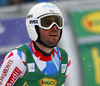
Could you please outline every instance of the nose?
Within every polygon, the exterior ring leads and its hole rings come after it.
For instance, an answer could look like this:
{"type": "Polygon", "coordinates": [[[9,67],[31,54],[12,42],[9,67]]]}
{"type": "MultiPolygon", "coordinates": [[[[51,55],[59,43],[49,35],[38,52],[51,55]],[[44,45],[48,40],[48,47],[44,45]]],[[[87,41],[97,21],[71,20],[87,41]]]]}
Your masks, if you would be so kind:
{"type": "Polygon", "coordinates": [[[54,30],[57,30],[58,29],[56,25],[52,25],[54,26],[50,29],[54,30]]]}

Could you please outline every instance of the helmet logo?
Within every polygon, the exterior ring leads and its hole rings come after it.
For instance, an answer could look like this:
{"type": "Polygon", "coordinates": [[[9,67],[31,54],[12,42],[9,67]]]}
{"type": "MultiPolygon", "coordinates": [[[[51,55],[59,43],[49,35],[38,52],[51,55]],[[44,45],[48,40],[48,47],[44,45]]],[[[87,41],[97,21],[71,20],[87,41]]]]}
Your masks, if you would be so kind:
{"type": "Polygon", "coordinates": [[[27,17],[28,20],[28,18],[32,18],[33,16],[33,14],[29,15],[27,17]]]}
{"type": "Polygon", "coordinates": [[[51,10],[49,11],[53,13],[54,11],[55,10],[51,10]]]}
{"type": "Polygon", "coordinates": [[[55,6],[48,3],[45,3],[47,4],[42,7],[44,8],[46,7],[51,8],[55,8],[55,6]]]}

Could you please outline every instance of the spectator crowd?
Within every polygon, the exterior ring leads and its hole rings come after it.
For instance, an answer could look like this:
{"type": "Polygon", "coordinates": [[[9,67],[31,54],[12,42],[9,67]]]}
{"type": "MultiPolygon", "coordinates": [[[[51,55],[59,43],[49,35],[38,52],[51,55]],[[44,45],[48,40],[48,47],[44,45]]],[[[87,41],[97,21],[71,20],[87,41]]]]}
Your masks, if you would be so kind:
{"type": "Polygon", "coordinates": [[[0,0],[0,6],[12,5],[17,4],[23,3],[34,2],[44,2],[49,1],[47,2],[52,1],[61,1],[59,0],[0,0]]]}

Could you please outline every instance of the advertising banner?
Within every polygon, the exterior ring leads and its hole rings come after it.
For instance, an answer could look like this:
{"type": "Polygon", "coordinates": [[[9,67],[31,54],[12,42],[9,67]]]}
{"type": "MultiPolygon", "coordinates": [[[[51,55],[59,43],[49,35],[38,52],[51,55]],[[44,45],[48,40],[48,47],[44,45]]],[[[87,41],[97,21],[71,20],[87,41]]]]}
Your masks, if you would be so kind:
{"type": "Polygon", "coordinates": [[[26,43],[30,41],[30,39],[28,35],[25,23],[25,18],[11,18],[13,19],[8,19],[0,20],[0,46],[4,46],[13,45],[19,44],[26,43]]]}
{"type": "Polygon", "coordinates": [[[83,70],[81,71],[83,71],[84,81],[85,86],[100,86],[100,43],[96,44],[92,44],[82,45],[79,46],[80,55],[82,64],[83,69],[82,67],[83,70]]]}
{"type": "Polygon", "coordinates": [[[100,10],[95,10],[93,11],[88,11],[76,12],[72,12],[70,13],[70,17],[72,21],[74,30],[75,30],[75,33],[77,37],[82,37],[93,36],[100,35],[100,10]]]}
{"type": "Polygon", "coordinates": [[[6,54],[2,54],[4,55],[0,55],[0,67],[1,65],[3,60],[6,54]]]}
{"type": "MultiPolygon", "coordinates": [[[[83,40],[80,44],[78,44],[79,53],[81,60],[83,72],[84,86],[100,86],[100,45],[99,41],[96,42],[94,39],[94,41],[92,41],[88,43],[88,41],[86,41],[86,43],[84,41],[86,40],[83,40]],[[84,42],[85,43],[81,43],[83,42],[84,42]]],[[[72,12],[70,13],[70,17],[72,22],[73,28],[74,29],[77,40],[80,39],[82,40],[82,38],[87,39],[88,36],[88,38],[89,42],[92,38],[93,36],[95,40],[96,38],[98,36],[100,36],[100,10],[93,10],[91,11],[82,11],[72,12]]],[[[97,41],[98,40],[100,39],[97,39],[97,41]]]]}
{"type": "MultiPolygon", "coordinates": [[[[0,47],[4,47],[5,48],[10,46],[19,45],[30,42],[31,40],[28,35],[25,23],[25,18],[11,18],[9,19],[4,19],[0,20],[0,47]]],[[[2,62],[2,61],[4,58],[6,54],[4,53],[6,52],[1,53],[0,51],[0,66],[2,62]]]]}

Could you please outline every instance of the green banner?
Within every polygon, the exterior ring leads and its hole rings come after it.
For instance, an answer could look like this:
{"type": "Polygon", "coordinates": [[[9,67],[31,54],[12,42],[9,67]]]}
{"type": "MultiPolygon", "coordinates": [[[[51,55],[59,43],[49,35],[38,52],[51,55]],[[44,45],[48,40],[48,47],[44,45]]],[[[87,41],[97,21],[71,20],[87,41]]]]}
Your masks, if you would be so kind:
{"type": "Polygon", "coordinates": [[[79,47],[80,55],[83,66],[84,81],[85,86],[100,86],[100,44],[90,44],[88,45],[80,45],[79,47]]]}
{"type": "Polygon", "coordinates": [[[97,11],[90,11],[76,12],[71,12],[70,15],[71,20],[73,24],[73,27],[75,31],[77,37],[85,37],[89,36],[100,35],[100,10],[95,10],[97,11]]]}
{"type": "MultiPolygon", "coordinates": [[[[100,44],[97,40],[97,42],[93,39],[95,41],[93,41],[89,43],[87,42],[89,41],[85,41],[82,46],[82,43],[78,45],[79,49],[80,58],[81,58],[82,65],[84,80],[84,85],[87,86],[100,86],[100,44]],[[93,42],[95,43],[92,43],[93,42]]],[[[72,22],[73,28],[75,32],[77,40],[81,39],[83,43],[83,40],[84,42],[83,38],[89,40],[92,39],[93,35],[96,39],[96,36],[100,36],[100,10],[95,10],[91,11],[87,11],[77,12],[72,12],[70,13],[70,17],[72,22]],[[87,38],[88,36],[88,39],[87,38]]]]}

